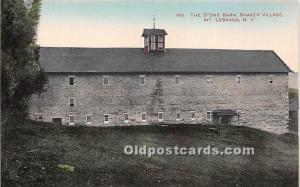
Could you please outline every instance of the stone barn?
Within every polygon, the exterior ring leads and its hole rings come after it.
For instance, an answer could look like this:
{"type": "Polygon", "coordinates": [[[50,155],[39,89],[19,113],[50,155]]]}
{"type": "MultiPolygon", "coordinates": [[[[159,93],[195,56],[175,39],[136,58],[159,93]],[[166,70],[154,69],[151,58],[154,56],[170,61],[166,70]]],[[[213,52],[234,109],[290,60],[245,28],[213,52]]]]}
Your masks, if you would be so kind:
{"type": "Polygon", "coordinates": [[[186,124],[190,125],[197,124],[241,125],[265,130],[276,133],[286,133],[289,120],[288,75],[290,70],[273,50],[239,50],[166,48],[166,31],[162,29],[144,29],[142,35],[144,42],[144,46],[140,48],[83,48],[61,47],[41,47],[40,52],[40,62],[46,73],[48,78],[45,92],[39,95],[34,95],[30,101],[29,114],[32,119],[66,125],[111,126],[161,124],[186,124]]]}

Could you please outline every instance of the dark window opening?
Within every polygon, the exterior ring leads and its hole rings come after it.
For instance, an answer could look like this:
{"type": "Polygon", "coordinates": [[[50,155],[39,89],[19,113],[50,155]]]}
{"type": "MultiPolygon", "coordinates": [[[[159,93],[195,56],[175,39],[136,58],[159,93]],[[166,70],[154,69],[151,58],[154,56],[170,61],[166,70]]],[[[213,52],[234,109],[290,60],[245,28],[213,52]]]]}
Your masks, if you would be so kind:
{"type": "Polygon", "coordinates": [[[74,77],[69,77],[69,85],[74,85],[74,77]]]}
{"type": "Polygon", "coordinates": [[[164,113],[160,112],[158,114],[158,120],[161,121],[163,120],[163,114],[164,113]]]}
{"type": "Polygon", "coordinates": [[[175,76],[175,83],[177,83],[178,85],[179,81],[179,76],[177,76],[179,75],[175,76]]]}
{"type": "Polygon", "coordinates": [[[74,116],[69,116],[69,124],[72,125],[74,124],[74,116]]]}
{"type": "Polygon", "coordinates": [[[52,122],[56,125],[62,125],[62,118],[52,118],[52,122]]]}
{"type": "Polygon", "coordinates": [[[74,99],[72,97],[70,100],[70,107],[74,107],[75,106],[74,101],[74,99]]]}
{"type": "Polygon", "coordinates": [[[239,76],[237,76],[236,80],[239,85],[241,81],[241,77],[239,76]]]}
{"type": "Polygon", "coordinates": [[[91,123],[92,119],[91,118],[92,116],[91,115],[87,115],[86,117],[86,121],[87,123],[91,123]]]}
{"type": "Polygon", "coordinates": [[[109,122],[109,115],[104,115],[104,122],[107,123],[109,122]]]}
{"type": "Polygon", "coordinates": [[[180,120],[180,113],[177,113],[176,115],[176,119],[179,120],[180,120]]]}
{"type": "Polygon", "coordinates": [[[145,83],[145,75],[140,75],[140,85],[144,85],[145,83]]]}
{"type": "Polygon", "coordinates": [[[195,120],[195,112],[192,112],[191,115],[191,120],[195,120]]]}
{"type": "Polygon", "coordinates": [[[129,118],[128,114],[126,112],[124,115],[124,121],[127,122],[128,122],[129,118]]]}
{"type": "Polygon", "coordinates": [[[142,121],[146,121],[146,114],[144,113],[142,113],[142,121]]]}

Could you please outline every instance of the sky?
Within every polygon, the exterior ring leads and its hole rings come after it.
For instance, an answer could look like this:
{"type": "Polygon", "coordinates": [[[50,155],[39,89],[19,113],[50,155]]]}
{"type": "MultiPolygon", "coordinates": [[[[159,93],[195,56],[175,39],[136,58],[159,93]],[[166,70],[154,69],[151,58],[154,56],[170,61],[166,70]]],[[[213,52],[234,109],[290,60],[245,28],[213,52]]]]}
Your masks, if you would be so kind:
{"type": "Polygon", "coordinates": [[[143,40],[141,35],[144,28],[153,28],[153,18],[155,14],[156,28],[161,28],[167,30],[166,45],[167,48],[200,48],[225,49],[274,50],[287,65],[293,70],[298,72],[299,42],[299,24],[298,1],[294,0],[182,0],[43,0],[42,5],[40,23],[38,29],[38,42],[41,46],[64,47],[143,47],[143,40]],[[240,17],[241,13],[250,15],[251,13],[259,16],[254,17],[240,17]],[[204,21],[204,17],[212,19],[208,22],[204,21]],[[243,18],[248,20],[243,22],[243,18]],[[217,21],[223,19],[223,22],[217,21]]]}

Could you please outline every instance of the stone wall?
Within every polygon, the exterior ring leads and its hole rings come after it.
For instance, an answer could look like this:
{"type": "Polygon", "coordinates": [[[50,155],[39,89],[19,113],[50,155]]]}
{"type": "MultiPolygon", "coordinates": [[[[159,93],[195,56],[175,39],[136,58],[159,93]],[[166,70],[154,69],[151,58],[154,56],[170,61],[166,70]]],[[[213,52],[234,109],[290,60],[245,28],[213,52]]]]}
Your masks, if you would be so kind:
{"type": "Polygon", "coordinates": [[[175,82],[175,74],[145,74],[145,85],[140,85],[140,76],[137,74],[109,74],[109,86],[103,85],[103,75],[99,74],[75,74],[75,84],[71,87],[68,80],[70,75],[62,74],[48,74],[49,83],[46,85],[47,91],[40,95],[34,95],[30,102],[30,110],[31,118],[37,119],[41,116],[43,121],[51,122],[53,118],[62,118],[62,124],[68,124],[69,120],[69,115],[74,115],[75,124],[86,125],[86,114],[92,114],[92,126],[123,125],[142,125],[155,123],[165,123],[169,124],[182,123],[192,124],[197,123],[207,124],[206,112],[218,109],[226,109],[241,110],[240,118],[236,124],[257,128],[276,133],[283,133],[287,131],[289,107],[288,98],[288,78],[287,74],[274,74],[275,80],[273,84],[269,84],[270,74],[241,74],[241,83],[237,84],[237,74],[179,74],[179,83],[175,82]],[[164,112],[164,118],[163,122],[158,121],[158,112],[164,112]],[[75,98],[75,107],[69,107],[69,98],[75,98]],[[129,113],[129,123],[124,123],[124,113],[129,113]],[[104,114],[109,114],[109,124],[104,124],[104,114]],[[142,112],[146,112],[146,118],[147,122],[142,122],[141,117],[142,112]],[[180,112],[181,121],[177,121],[176,117],[176,112],[180,112]],[[191,120],[191,112],[195,111],[195,120],[191,120]],[[210,83],[207,82],[207,76],[210,76],[210,83]]]}

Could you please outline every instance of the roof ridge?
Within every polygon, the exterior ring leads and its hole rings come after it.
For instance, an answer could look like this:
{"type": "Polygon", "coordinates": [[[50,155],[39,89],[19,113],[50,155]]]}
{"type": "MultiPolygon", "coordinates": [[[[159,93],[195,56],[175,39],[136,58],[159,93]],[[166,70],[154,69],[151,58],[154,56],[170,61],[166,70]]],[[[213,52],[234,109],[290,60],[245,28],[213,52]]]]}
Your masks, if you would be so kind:
{"type": "Polygon", "coordinates": [[[77,47],[61,46],[57,47],[51,46],[40,46],[40,48],[61,48],[68,49],[66,48],[73,49],[142,49],[144,48],[134,47],[77,47]]]}
{"type": "MultiPolygon", "coordinates": [[[[176,50],[210,50],[227,51],[253,51],[251,52],[259,51],[259,52],[263,51],[267,52],[271,52],[275,53],[275,54],[279,59],[279,57],[273,50],[263,49],[229,49],[211,48],[166,48],[166,50],[172,49],[171,50],[175,49],[176,50]]],[[[68,49],[66,48],[73,49],[142,49],[144,48],[136,47],[74,47],[62,46],[58,47],[50,46],[40,46],[40,48],[61,48],[68,49]]]]}

